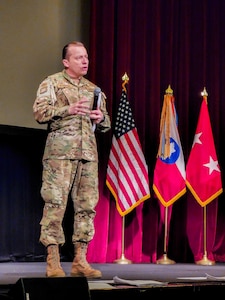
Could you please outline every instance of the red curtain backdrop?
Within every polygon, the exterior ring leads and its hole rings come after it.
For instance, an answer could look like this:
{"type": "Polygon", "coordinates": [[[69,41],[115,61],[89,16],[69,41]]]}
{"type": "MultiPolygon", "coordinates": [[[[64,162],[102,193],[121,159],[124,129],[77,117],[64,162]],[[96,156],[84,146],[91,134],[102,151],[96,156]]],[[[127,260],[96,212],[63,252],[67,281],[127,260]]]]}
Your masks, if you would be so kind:
{"type": "MultiPolygon", "coordinates": [[[[103,263],[110,263],[121,257],[124,239],[124,256],[134,263],[155,263],[164,253],[165,211],[152,190],[152,179],[159,142],[159,126],[164,93],[170,84],[173,91],[179,120],[178,124],[180,137],[186,163],[192,146],[202,100],[201,93],[205,87],[208,93],[208,106],[214,139],[222,176],[225,172],[224,145],[225,120],[224,116],[225,108],[225,57],[224,53],[225,39],[225,1],[218,0],[91,0],[90,41],[89,49],[90,65],[89,78],[97,84],[106,93],[108,110],[112,120],[112,130],[105,134],[97,136],[100,161],[99,165],[100,195],[95,222],[96,229],[95,236],[88,249],[88,258],[90,262],[103,263]],[[116,208],[114,199],[106,186],[105,180],[115,118],[122,89],[122,77],[126,71],[129,77],[128,94],[140,140],[149,170],[151,197],[123,218],[119,214],[116,208]]],[[[188,191],[169,208],[170,216],[167,251],[168,257],[176,262],[195,262],[204,257],[204,216],[203,209],[188,191]]],[[[225,262],[225,194],[223,193],[206,207],[206,221],[207,225],[206,244],[208,258],[221,262],[225,262]]]]}

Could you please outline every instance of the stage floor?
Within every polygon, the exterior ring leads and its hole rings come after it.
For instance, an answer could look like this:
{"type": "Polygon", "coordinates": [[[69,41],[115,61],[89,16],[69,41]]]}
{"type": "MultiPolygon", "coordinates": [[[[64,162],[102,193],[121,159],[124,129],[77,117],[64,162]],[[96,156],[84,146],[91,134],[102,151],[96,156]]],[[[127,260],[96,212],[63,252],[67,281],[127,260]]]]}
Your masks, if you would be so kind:
{"type": "MultiPolygon", "coordinates": [[[[225,282],[225,263],[216,263],[213,265],[202,265],[181,263],[169,264],[154,264],[150,263],[138,264],[127,264],[108,263],[104,264],[91,264],[94,268],[99,269],[102,273],[102,278],[93,280],[97,283],[102,281],[113,282],[113,278],[116,276],[122,279],[131,280],[153,280],[163,282],[167,282],[198,281],[198,280],[205,281],[210,279],[206,276],[208,274],[212,276],[219,277],[223,282],[223,276],[225,282]]],[[[0,285],[8,285],[16,283],[16,281],[22,277],[28,278],[45,277],[46,262],[5,262],[0,264],[0,285]]],[[[70,277],[71,262],[61,262],[62,266],[68,277],[70,277]]]]}
{"type": "MultiPolygon", "coordinates": [[[[216,263],[212,265],[203,265],[179,263],[171,264],[154,264],[150,263],[138,264],[129,264],[107,263],[105,264],[90,264],[95,268],[101,270],[102,274],[102,279],[87,280],[90,292],[99,291],[106,291],[126,287],[134,290],[136,288],[149,288],[154,286],[165,287],[169,285],[172,286],[199,286],[201,285],[208,286],[222,285],[225,290],[225,263],[216,263]]],[[[46,262],[5,262],[0,264],[0,295],[6,294],[17,281],[22,278],[46,278],[45,276],[46,262]]],[[[68,277],[70,277],[71,262],[62,262],[62,266],[68,277]]]]}

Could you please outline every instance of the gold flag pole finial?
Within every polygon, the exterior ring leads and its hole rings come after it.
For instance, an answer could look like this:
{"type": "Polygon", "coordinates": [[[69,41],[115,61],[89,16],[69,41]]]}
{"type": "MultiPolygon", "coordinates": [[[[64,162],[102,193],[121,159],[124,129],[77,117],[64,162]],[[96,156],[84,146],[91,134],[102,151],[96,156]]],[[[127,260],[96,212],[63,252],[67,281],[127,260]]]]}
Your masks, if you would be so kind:
{"type": "Polygon", "coordinates": [[[204,88],[204,89],[201,93],[201,95],[205,101],[207,104],[208,102],[207,98],[208,94],[205,87],[204,88]]]}
{"type": "Polygon", "coordinates": [[[122,87],[125,92],[127,92],[125,85],[128,83],[129,79],[129,78],[126,72],[125,73],[122,77],[123,83],[122,82],[122,87]]]}
{"type": "Polygon", "coordinates": [[[171,94],[172,96],[173,92],[173,89],[172,91],[170,84],[166,90],[166,94],[171,94]]]}
{"type": "Polygon", "coordinates": [[[204,88],[204,89],[201,93],[201,95],[207,97],[208,95],[208,94],[205,87],[204,88]]]}

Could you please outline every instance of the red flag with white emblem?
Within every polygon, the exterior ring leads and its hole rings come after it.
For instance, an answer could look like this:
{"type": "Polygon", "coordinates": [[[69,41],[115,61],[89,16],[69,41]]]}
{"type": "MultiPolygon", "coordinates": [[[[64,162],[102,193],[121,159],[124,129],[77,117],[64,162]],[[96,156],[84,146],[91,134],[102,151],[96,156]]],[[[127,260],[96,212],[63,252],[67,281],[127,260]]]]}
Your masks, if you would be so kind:
{"type": "Polygon", "coordinates": [[[175,105],[175,99],[172,94],[172,90],[169,86],[164,96],[163,109],[162,107],[160,126],[160,141],[156,163],[154,172],[153,185],[153,189],[161,203],[166,207],[171,205],[182,196],[186,193],[185,172],[185,165],[182,147],[179,135],[178,128],[177,115],[175,105]]]}
{"type": "Polygon", "coordinates": [[[186,166],[186,182],[187,186],[199,204],[203,207],[220,195],[223,191],[222,187],[221,174],[220,168],[217,157],[212,131],[210,119],[208,110],[207,97],[208,96],[204,95],[200,110],[199,118],[196,131],[193,142],[191,151],[186,166]]]}

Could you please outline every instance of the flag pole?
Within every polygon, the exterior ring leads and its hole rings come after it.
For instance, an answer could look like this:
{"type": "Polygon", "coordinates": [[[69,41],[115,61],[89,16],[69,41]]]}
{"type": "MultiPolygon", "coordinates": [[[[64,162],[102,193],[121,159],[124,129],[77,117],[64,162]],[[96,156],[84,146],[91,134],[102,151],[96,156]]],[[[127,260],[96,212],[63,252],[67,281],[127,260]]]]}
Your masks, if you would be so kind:
{"type": "Polygon", "coordinates": [[[120,258],[114,261],[115,263],[120,264],[130,264],[132,263],[131,260],[127,259],[124,254],[124,237],[125,221],[125,216],[123,216],[122,232],[122,253],[120,258]]]}
{"type": "Polygon", "coordinates": [[[202,259],[196,262],[197,265],[213,265],[216,263],[213,261],[208,259],[207,256],[206,241],[206,206],[204,206],[204,233],[204,254],[202,259]]]}
{"type": "MultiPolygon", "coordinates": [[[[120,258],[114,261],[115,263],[120,264],[131,264],[132,262],[132,261],[126,258],[124,252],[124,239],[125,223],[125,216],[123,216],[122,231],[122,253],[120,258]]],[[[129,81],[129,77],[128,77],[127,73],[125,73],[122,78],[123,81],[122,86],[123,90],[127,91],[125,86],[128,82],[129,81]]]]}
{"type": "MultiPolygon", "coordinates": [[[[167,253],[167,242],[168,226],[168,207],[165,207],[165,223],[164,240],[164,249],[162,258],[158,259],[156,263],[159,264],[175,264],[175,261],[172,260],[168,258],[167,253]]],[[[173,89],[172,91],[170,84],[166,90],[166,94],[172,95],[173,93],[173,89]]]]}
{"type": "MultiPolygon", "coordinates": [[[[207,237],[206,222],[207,215],[206,212],[206,206],[204,206],[203,217],[203,223],[204,229],[203,227],[204,233],[204,242],[203,240],[204,246],[204,254],[202,259],[198,261],[196,261],[196,264],[201,265],[213,265],[216,263],[213,261],[208,259],[207,256],[206,241],[207,237]]],[[[202,93],[201,94],[205,99],[207,102],[207,98],[208,94],[205,87],[202,93]]]]}
{"type": "Polygon", "coordinates": [[[165,207],[165,223],[164,240],[164,253],[162,258],[158,260],[157,259],[157,264],[175,264],[175,261],[172,260],[167,257],[167,240],[168,224],[168,207],[165,207]]]}

